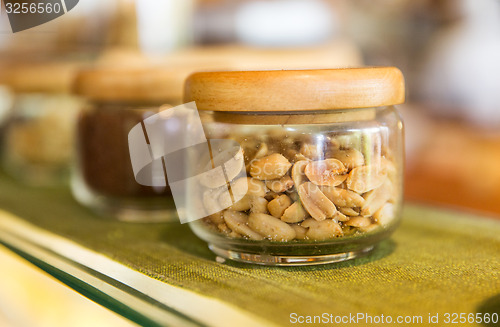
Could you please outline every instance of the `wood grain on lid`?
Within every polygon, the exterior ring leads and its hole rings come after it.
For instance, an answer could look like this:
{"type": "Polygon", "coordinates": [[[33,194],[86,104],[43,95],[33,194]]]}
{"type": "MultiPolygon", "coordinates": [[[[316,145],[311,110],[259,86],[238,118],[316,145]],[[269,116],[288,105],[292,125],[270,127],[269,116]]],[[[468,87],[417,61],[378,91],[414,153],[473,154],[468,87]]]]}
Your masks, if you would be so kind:
{"type": "Polygon", "coordinates": [[[195,73],[187,78],[184,90],[184,102],[195,101],[199,110],[223,111],[295,111],[363,108],[400,104],[404,102],[405,96],[404,78],[400,70],[394,67],[372,67],[362,68],[302,70],[248,71],[209,72],[195,73]]]}

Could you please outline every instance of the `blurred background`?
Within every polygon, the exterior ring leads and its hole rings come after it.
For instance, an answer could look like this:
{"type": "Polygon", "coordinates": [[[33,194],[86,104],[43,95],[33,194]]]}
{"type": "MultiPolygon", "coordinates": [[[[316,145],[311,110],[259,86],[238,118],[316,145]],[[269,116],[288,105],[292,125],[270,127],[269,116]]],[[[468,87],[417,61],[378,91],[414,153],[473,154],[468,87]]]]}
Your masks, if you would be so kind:
{"type": "MultiPolygon", "coordinates": [[[[321,68],[386,65],[397,66],[405,74],[407,89],[407,103],[399,107],[406,125],[406,164],[405,195],[407,200],[500,216],[500,1],[493,0],[310,0],[81,0],[77,7],[60,18],[35,28],[13,34],[4,12],[0,17],[0,121],[7,115],[12,98],[13,86],[2,82],[2,71],[16,64],[77,63],[82,66],[95,64],[131,66],[159,62],[182,68],[180,80],[194,70],[229,69],[278,69],[321,68]]],[[[2,287],[0,293],[0,326],[10,326],[1,318],[7,316],[6,297],[12,296],[2,287]]],[[[63,326],[67,321],[60,316],[51,320],[47,326],[63,326]]],[[[53,305],[72,305],[62,292],[53,305]]],[[[26,305],[26,316],[40,313],[30,305],[26,305]]],[[[111,326],[122,322],[102,320],[102,325],[111,326]]],[[[2,258],[1,274],[8,273],[2,258]]],[[[19,300],[15,310],[23,310],[19,300]]],[[[33,293],[32,302],[40,300],[33,293]]]]}

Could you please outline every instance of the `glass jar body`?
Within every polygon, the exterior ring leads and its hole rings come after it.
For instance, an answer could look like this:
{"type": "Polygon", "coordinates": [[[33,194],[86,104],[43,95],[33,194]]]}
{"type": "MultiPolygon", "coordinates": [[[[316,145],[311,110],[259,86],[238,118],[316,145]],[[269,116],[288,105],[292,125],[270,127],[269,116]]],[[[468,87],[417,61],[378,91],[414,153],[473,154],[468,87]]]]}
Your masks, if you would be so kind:
{"type": "Polygon", "coordinates": [[[31,93],[15,94],[12,108],[8,114],[3,132],[2,165],[4,169],[8,174],[25,183],[37,186],[50,186],[64,184],[68,182],[70,164],[72,159],[74,146],[74,133],[77,114],[81,106],[81,102],[78,98],[65,94],[31,93]]]}
{"type": "MultiPolygon", "coordinates": [[[[376,244],[390,235],[397,226],[400,219],[403,189],[403,125],[394,107],[386,107],[294,113],[223,113],[213,112],[203,115],[204,127],[208,139],[232,139],[238,143],[243,150],[245,177],[236,177],[246,179],[248,186],[242,199],[232,202],[226,199],[216,189],[204,188],[203,203],[207,205],[224,202],[223,210],[191,223],[191,228],[199,237],[208,242],[212,251],[222,257],[239,261],[270,265],[305,265],[343,261],[369,252],[376,244]]],[[[237,187],[242,183],[227,177],[232,196],[239,194],[237,187]]]]}
{"type": "Polygon", "coordinates": [[[77,150],[76,161],[72,174],[72,180],[71,185],[73,194],[79,202],[104,216],[124,221],[147,222],[153,222],[175,220],[175,208],[168,185],[158,187],[144,186],[136,182],[131,162],[128,140],[128,134],[133,127],[141,123],[144,119],[157,113],[160,105],[142,105],[115,103],[91,103],[86,106],[79,116],[77,126],[77,150]]]}

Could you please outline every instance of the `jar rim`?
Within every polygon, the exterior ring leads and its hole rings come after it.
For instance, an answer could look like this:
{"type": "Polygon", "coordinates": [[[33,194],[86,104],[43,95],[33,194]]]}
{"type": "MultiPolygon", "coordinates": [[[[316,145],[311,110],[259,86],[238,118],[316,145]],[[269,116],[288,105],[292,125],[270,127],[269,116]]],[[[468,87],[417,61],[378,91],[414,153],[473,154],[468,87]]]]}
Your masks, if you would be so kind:
{"type": "Polygon", "coordinates": [[[204,122],[211,121],[221,123],[252,125],[293,125],[316,124],[323,124],[338,123],[360,121],[368,121],[376,119],[377,109],[392,107],[390,106],[383,107],[361,108],[357,109],[339,110],[298,111],[278,112],[243,112],[201,111],[200,116],[204,122]]]}
{"type": "Polygon", "coordinates": [[[243,112],[250,111],[299,111],[366,108],[402,104],[405,99],[404,77],[397,67],[364,67],[357,68],[298,70],[238,71],[199,72],[190,75],[185,82],[184,95],[184,102],[195,101],[199,110],[243,112]]]}

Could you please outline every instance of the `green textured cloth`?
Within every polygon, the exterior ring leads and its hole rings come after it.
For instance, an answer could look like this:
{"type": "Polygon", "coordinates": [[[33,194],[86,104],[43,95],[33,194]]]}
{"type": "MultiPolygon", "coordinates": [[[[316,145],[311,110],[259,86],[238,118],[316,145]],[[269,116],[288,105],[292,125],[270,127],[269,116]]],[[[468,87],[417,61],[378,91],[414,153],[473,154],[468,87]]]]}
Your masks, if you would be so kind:
{"type": "Polygon", "coordinates": [[[24,188],[0,174],[0,208],[44,229],[72,240],[88,248],[99,252],[123,264],[161,281],[226,301],[275,323],[281,325],[290,325],[290,313],[304,316],[328,313],[338,315],[365,313],[372,315],[423,315],[423,325],[427,325],[428,314],[451,313],[500,312],[500,221],[417,206],[405,206],[403,222],[391,239],[383,242],[370,256],[338,264],[306,267],[267,267],[229,262],[222,264],[217,262],[205,243],[192,234],[188,226],[176,224],[140,224],[115,222],[99,218],[75,203],[67,189],[47,190],[24,188]]]}

